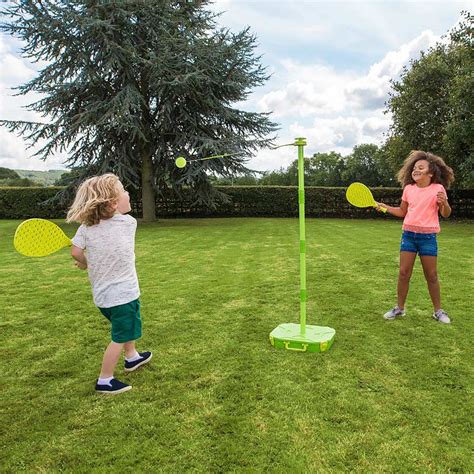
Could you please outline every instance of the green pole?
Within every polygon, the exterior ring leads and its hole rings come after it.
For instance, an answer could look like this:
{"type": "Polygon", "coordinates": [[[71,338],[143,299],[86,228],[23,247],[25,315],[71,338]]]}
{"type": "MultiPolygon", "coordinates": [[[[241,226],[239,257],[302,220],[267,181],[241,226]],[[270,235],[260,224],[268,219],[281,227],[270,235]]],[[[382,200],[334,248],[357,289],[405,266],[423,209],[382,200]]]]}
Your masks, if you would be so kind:
{"type": "Polygon", "coordinates": [[[292,145],[298,147],[298,200],[299,204],[300,270],[300,324],[290,323],[281,324],[272,331],[269,336],[270,342],[275,348],[283,348],[289,351],[306,352],[323,352],[328,350],[332,346],[335,336],[335,332],[334,328],[311,325],[306,325],[306,305],[307,301],[306,278],[306,249],[305,226],[305,206],[304,183],[304,148],[307,144],[305,138],[299,136],[292,145]]]}
{"type": "Polygon", "coordinates": [[[303,337],[306,333],[306,304],[307,300],[306,277],[306,251],[305,247],[306,243],[305,234],[305,204],[304,181],[304,147],[306,144],[306,139],[301,137],[295,139],[295,143],[298,147],[298,191],[299,213],[300,252],[300,332],[303,337]]]}

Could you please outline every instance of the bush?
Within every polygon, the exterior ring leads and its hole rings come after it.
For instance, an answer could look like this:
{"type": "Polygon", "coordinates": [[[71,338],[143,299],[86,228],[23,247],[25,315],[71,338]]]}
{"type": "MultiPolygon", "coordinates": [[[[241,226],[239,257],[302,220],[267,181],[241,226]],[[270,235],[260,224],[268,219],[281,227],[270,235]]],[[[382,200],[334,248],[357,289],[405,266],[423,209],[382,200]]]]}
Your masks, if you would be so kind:
{"type": "MultiPolygon", "coordinates": [[[[298,188],[291,186],[229,186],[216,188],[230,197],[230,202],[218,205],[214,208],[192,205],[194,198],[189,190],[185,190],[181,198],[169,197],[157,202],[157,216],[163,217],[298,217],[298,188]]],[[[378,216],[372,209],[361,209],[353,207],[346,201],[345,194],[346,188],[338,187],[305,187],[305,215],[309,217],[371,218],[378,216]]],[[[474,190],[449,190],[448,196],[453,209],[452,218],[474,218],[474,190]]],[[[376,201],[381,201],[393,206],[399,206],[402,193],[401,188],[371,188],[376,201]]],[[[141,215],[140,201],[134,200],[134,215],[141,215]]],[[[392,216],[384,216],[389,218],[398,219],[392,216]]]]}
{"type": "Polygon", "coordinates": [[[35,217],[45,218],[49,219],[54,218],[64,218],[67,211],[67,206],[61,205],[52,199],[64,188],[56,187],[24,187],[7,187],[5,188],[0,188],[0,218],[17,219],[23,219],[35,217]]]}
{"type": "MultiPolygon", "coordinates": [[[[216,189],[230,197],[228,203],[217,204],[215,208],[193,205],[195,198],[189,189],[184,189],[182,197],[168,195],[157,201],[157,217],[298,217],[298,187],[260,186],[225,186],[216,189]]],[[[21,219],[34,217],[51,218],[65,218],[69,203],[61,204],[53,198],[65,188],[59,187],[49,188],[0,188],[0,218],[21,219]]],[[[372,209],[359,209],[352,206],[345,199],[345,188],[306,187],[305,192],[305,215],[311,217],[370,218],[381,215],[374,213],[372,209]]],[[[474,190],[449,190],[448,195],[453,211],[452,218],[474,218],[474,190]]],[[[372,188],[375,200],[395,206],[399,205],[402,192],[400,188],[372,188]]],[[[132,195],[132,213],[137,217],[141,216],[141,201],[132,195]]]]}

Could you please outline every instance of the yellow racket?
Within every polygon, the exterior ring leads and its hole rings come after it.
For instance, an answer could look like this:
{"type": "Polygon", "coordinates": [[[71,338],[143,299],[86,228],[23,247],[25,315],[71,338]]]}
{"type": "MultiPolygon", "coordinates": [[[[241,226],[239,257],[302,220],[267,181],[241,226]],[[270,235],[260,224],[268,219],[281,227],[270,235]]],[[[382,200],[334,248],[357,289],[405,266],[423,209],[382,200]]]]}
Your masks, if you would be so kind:
{"type": "MultiPolygon", "coordinates": [[[[371,207],[377,208],[377,205],[369,188],[362,183],[355,182],[348,187],[346,191],[346,197],[350,204],[360,208],[371,207]]],[[[387,209],[383,207],[380,207],[380,210],[385,213],[387,212],[387,209]]]]}
{"type": "Polygon", "coordinates": [[[33,257],[40,257],[49,255],[65,247],[73,245],[71,241],[57,225],[52,222],[43,219],[33,218],[22,222],[17,228],[14,237],[13,243],[16,250],[23,255],[33,257]]]}

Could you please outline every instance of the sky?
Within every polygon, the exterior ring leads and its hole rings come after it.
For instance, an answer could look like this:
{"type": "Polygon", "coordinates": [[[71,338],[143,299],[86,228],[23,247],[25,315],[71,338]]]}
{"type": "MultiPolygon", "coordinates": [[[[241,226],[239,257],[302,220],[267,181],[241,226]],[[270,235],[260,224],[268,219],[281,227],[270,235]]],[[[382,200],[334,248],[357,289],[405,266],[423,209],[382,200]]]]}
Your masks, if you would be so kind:
{"type": "MultiPolygon", "coordinates": [[[[221,13],[218,24],[237,33],[248,26],[257,39],[256,53],[271,77],[264,85],[251,91],[246,101],[234,105],[248,111],[271,112],[271,119],[279,124],[276,144],[292,143],[295,137],[307,137],[305,156],[318,152],[335,151],[345,155],[349,154],[354,146],[363,143],[382,144],[392,119],[384,112],[390,89],[390,80],[399,78],[404,66],[434,45],[458,22],[462,10],[472,10],[472,1],[416,1],[374,0],[370,1],[346,0],[319,1],[285,0],[216,0],[210,9],[221,13]]],[[[24,108],[39,96],[14,97],[11,89],[33,78],[41,64],[32,64],[19,55],[19,41],[4,34],[0,34],[0,119],[43,120],[38,115],[24,108]]],[[[31,156],[37,148],[29,148],[21,138],[0,127],[0,167],[36,170],[63,169],[65,156],[59,154],[45,162],[31,156]]],[[[274,170],[287,166],[297,157],[295,146],[273,150],[260,150],[246,164],[253,170],[274,170]]]]}

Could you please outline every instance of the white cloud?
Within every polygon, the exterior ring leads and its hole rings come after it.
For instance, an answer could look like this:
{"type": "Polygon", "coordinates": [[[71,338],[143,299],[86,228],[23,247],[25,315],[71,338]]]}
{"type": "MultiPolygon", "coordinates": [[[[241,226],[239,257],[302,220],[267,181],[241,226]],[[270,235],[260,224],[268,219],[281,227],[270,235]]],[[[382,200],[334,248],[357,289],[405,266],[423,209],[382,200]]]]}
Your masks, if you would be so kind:
{"type": "MultiPolygon", "coordinates": [[[[298,136],[306,136],[308,140],[307,153],[334,150],[346,154],[358,143],[381,143],[390,123],[390,116],[381,114],[390,86],[390,79],[399,77],[402,68],[422,50],[426,50],[453,25],[461,10],[470,8],[465,1],[441,2],[318,1],[276,0],[215,0],[211,7],[215,12],[226,11],[218,20],[221,25],[237,31],[251,25],[251,31],[257,34],[257,54],[263,54],[262,63],[267,65],[272,77],[263,87],[254,91],[244,103],[235,105],[245,110],[273,111],[271,118],[282,125],[277,143],[288,143],[298,136]]],[[[0,35],[0,118],[40,120],[39,116],[20,107],[34,101],[35,97],[12,97],[8,87],[23,83],[32,78],[38,67],[20,58],[18,53],[19,41],[0,35]]],[[[28,158],[35,150],[26,150],[23,140],[0,128],[0,165],[18,168],[43,169],[60,167],[60,159],[56,158],[47,165],[35,159],[28,158]]],[[[249,167],[261,170],[285,167],[296,158],[296,148],[289,147],[276,150],[263,150],[248,162],[249,167]]]]}
{"type": "MultiPolygon", "coordinates": [[[[292,143],[296,137],[306,137],[307,143],[305,150],[305,156],[310,156],[318,152],[324,152],[335,151],[344,155],[350,154],[354,146],[364,143],[371,143],[379,145],[383,142],[384,136],[391,122],[390,117],[379,112],[373,116],[366,118],[362,118],[354,116],[339,116],[332,118],[315,118],[311,124],[307,125],[297,121],[293,122],[278,137],[277,144],[292,143]]],[[[249,167],[258,170],[278,169],[282,167],[286,167],[297,158],[296,147],[285,147],[275,150],[261,150],[256,157],[250,161],[249,167]]]]}
{"type": "MultiPolygon", "coordinates": [[[[261,150],[256,157],[252,158],[248,164],[249,168],[261,171],[276,169],[285,168],[297,158],[297,148],[293,146],[288,146],[273,150],[269,149],[261,150]]],[[[283,144],[286,143],[291,143],[294,141],[294,137],[285,136],[280,136],[279,143],[283,144]]]]}
{"type": "Polygon", "coordinates": [[[310,21],[310,17],[301,16],[305,5],[294,1],[287,1],[263,0],[254,1],[244,0],[216,0],[209,6],[214,13],[221,13],[220,22],[224,27],[230,27],[233,31],[240,30],[250,25],[253,31],[258,33],[259,37],[284,39],[289,38],[294,43],[303,43],[323,39],[332,33],[333,26],[330,22],[310,21]]]}
{"type": "MultiPolygon", "coordinates": [[[[0,119],[7,120],[19,120],[45,122],[45,120],[39,113],[27,110],[26,106],[40,99],[40,95],[36,93],[30,93],[24,96],[18,96],[12,88],[25,83],[35,77],[38,68],[45,66],[42,62],[33,64],[16,54],[21,45],[17,40],[0,34],[0,119]]],[[[39,150],[44,143],[39,143],[30,149],[27,143],[19,136],[10,132],[5,127],[0,127],[0,166],[17,169],[30,169],[41,170],[66,168],[63,163],[65,158],[64,154],[58,154],[50,158],[45,162],[33,157],[34,153],[39,150]]]]}
{"type": "Polygon", "coordinates": [[[392,121],[389,113],[385,115],[377,116],[373,116],[368,118],[363,121],[362,131],[363,137],[367,137],[373,140],[380,141],[383,139],[383,135],[388,129],[392,121]]]}
{"type": "Polygon", "coordinates": [[[32,149],[27,149],[24,140],[12,133],[9,133],[5,128],[1,127],[0,130],[0,167],[16,169],[41,170],[56,169],[64,169],[64,156],[59,155],[51,158],[46,162],[32,156],[39,146],[32,149]]]}
{"type": "Polygon", "coordinates": [[[9,53],[0,55],[0,82],[5,85],[11,87],[16,86],[27,81],[34,77],[35,71],[22,60],[9,53]]]}
{"type": "Polygon", "coordinates": [[[336,151],[345,154],[349,153],[355,143],[360,142],[362,135],[363,121],[356,117],[346,117],[340,116],[335,118],[316,118],[312,125],[308,126],[298,123],[293,123],[289,128],[294,132],[295,136],[302,136],[306,137],[308,142],[307,155],[317,152],[336,151]]]}
{"type": "Polygon", "coordinates": [[[362,109],[374,110],[385,107],[385,102],[388,98],[388,94],[391,88],[390,81],[399,79],[404,67],[409,65],[410,61],[418,58],[421,51],[426,51],[441,39],[430,31],[425,31],[407,44],[403,44],[398,50],[388,52],[381,61],[374,64],[370,67],[368,74],[351,82],[345,89],[345,94],[346,100],[356,107],[362,109]]]}
{"type": "Polygon", "coordinates": [[[282,60],[280,76],[286,77],[286,85],[281,88],[268,92],[259,100],[258,104],[261,111],[273,111],[275,118],[290,117],[303,117],[311,115],[326,116],[335,114],[345,110],[361,109],[376,110],[384,107],[390,88],[390,79],[398,78],[404,66],[408,64],[410,60],[419,56],[421,50],[425,50],[434,45],[439,38],[430,31],[426,31],[410,42],[401,46],[398,50],[387,53],[381,61],[372,65],[366,75],[358,76],[352,71],[344,70],[338,71],[331,67],[323,64],[306,65],[298,63],[290,59],[282,60]]]}
{"type": "MultiPolygon", "coordinates": [[[[292,141],[295,136],[305,136],[308,141],[307,154],[334,150],[343,154],[349,154],[354,146],[363,143],[382,144],[391,122],[391,114],[383,114],[390,89],[390,80],[399,78],[404,66],[435,44],[440,38],[430,31],[424,31],[410,41],[385,54],[381,60],[368,67],[365,74],[347,70],[340,71],[326,64],[301,64],[291,59],[282,59],[279,64],[280,70],[275,74],[284,86],[266,92],[258,102],[258,108],[262,111],[273,111],[273,117],[281,122],[287,131],[283,132],[286,140],[292,141]]],[[[262,151],[257,159],[252,160],[251,165],[258,169],[264,165],[272,163],[270,151],[262,151]]],[[[287,161],[280,156],[274,156],[274,168],[287,161]]]]}
{"type": "Polygon", "coordinates": [[[258,105],[261,111],[272,111],[275,118],[291,116],[298,116],[303,117],[317,113],[323,115],[341,111],[344,107],[344,97],[343,92],[345,84],[349,81],[355,79],[355,74],[347,71],[339,72],[335,71],[332,67],[321,64],[308,65],[300,64],[290,59],[281,60],[282,71],[278,74],[286,79],[287,85],[280,89],[268,92],[259,100],[258,105]]]}
{"type": "Polygon", "coordinates": [[[13,95],[19,92],[11,89],[22,84],[33,78],[35,74],[35,70],[32,65],[15,54],[14,42],[8,40],[5,35],[0,35],[0,119],[7,119],[35,120],[34,116],[22,107],[35,100],[34,96],[28,97],[13,95]]]}

